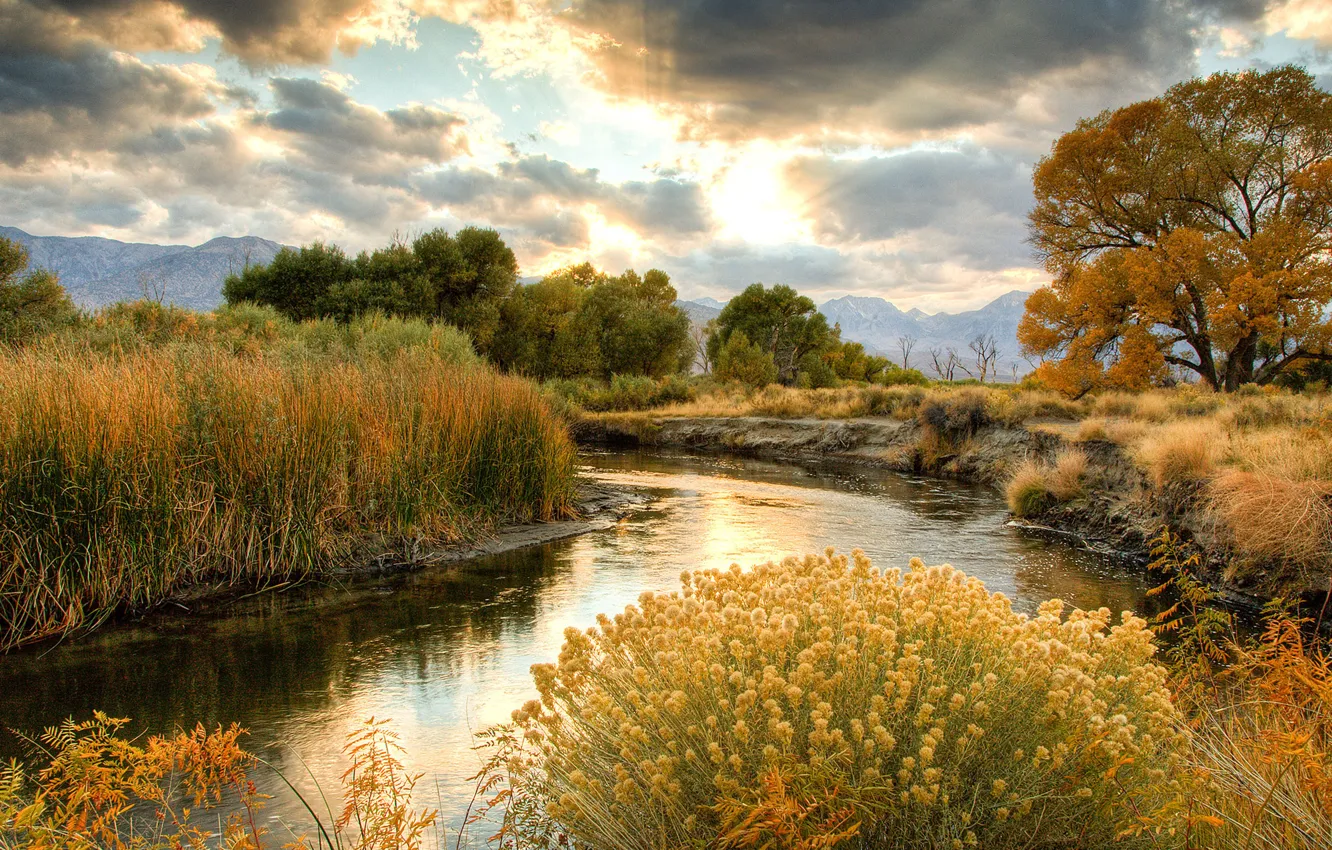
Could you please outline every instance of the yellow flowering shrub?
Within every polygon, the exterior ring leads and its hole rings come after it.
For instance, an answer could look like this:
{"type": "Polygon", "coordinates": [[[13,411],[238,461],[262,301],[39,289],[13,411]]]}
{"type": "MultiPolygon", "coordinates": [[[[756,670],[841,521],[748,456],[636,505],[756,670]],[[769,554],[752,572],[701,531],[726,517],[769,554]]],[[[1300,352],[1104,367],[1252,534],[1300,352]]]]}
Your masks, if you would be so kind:
{"type": "Polygon", "coordinates": [[[1034,618],[1012,611],[1009,600],[949,566],[927,566],[913,558],[909,572],[877,570],[858,549],[849,558],[829,550],[825,556],[683,574],[681,592],[641,596],[639,604],[585,632],[570,628],[557,664],[532,668],[540,696],[515,712],[513,728],[487,736],[496,749],[489,786],[509,810],[502,833],[515,845],[569,842],[580,848],[666,848],[702,846],[999,848],[1040,846],[1098,847],[1115,840],[1148,840],[1139,827],[1171,791],[1178,721],[1146,622],[1128,614],[1111,628],[1109,610],[1064,612],[1061,601],[1046,602],[1034,618]]]}

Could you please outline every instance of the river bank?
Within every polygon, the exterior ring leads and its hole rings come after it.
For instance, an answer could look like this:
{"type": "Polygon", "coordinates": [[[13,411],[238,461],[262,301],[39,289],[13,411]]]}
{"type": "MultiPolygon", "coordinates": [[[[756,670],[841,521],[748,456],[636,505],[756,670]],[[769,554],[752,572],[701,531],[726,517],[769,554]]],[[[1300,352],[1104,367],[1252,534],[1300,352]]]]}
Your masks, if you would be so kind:
{"type": "MultiPolygon", "coordinates": [[[[358,555],[338,564],[329,572],[310,575],[295,581],[260,585],[214,582],[191,585],[147,608],[121,610],[97,627],[142,627],[174,630],[212,618],[242,613],[247,602],[252,607],[271,607],[274,599],[289,592],[352,584],[382,577],[419,572],[430,568],[453,567],[468,561],[487,558],[552,543],[609,528],[651,502],[651,496],[639,490],[613,486],[590,480],[580,480],[576,486],[573,518],[559,520],[509,524],[483,536],[451,543],[405,548],[367,541],[358,555]]],[[[53,644],[65,638],[51,638],[53,644]]]]}
{"type": "Polygon", "coordinates": [[[703,452],[722,452],[774,459],[832,459],[922,475],[984,484],[1002,491],[1015,470],[1029,462],[1050,465],[1075,446],[1088,460],[1077,498],[1055,501],[1018,521],[1034,530],[1074,536],[1090,548],[1117,553],[1144,562],[1151,556],[1151,541],[1165,526],[1183,535],[1201,555],[1203,575],[1227,601],[1250,607],[1281,595],[1312,595],[1327,592],[1327,577],[1292,575],[1278,564],[1249,563],[1242,572],[1231,568],[1233,555],[1204,508],[1200,487],[1176,484],[1160,487],[1116,442],[1096,439],[1075,441],[1058,432],[1062,423],[1031,420],[1017,427],[993,422],[947,435],[916,420],[876,417],[840,420],[808,418],[744,417],[677,417],[634,413],[585,415],[573,423],[574,440],[583,445],[676,447],[703,452]]]}

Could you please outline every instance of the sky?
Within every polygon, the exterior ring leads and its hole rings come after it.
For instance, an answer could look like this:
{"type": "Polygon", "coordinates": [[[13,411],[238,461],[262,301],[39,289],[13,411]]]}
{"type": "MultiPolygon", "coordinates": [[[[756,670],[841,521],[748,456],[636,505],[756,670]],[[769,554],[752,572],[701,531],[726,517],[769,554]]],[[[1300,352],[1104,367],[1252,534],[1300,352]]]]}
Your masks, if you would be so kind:
{"type": "Polygon", "coordinates": [[[1159,94],[1176,81],[1218,71],[1300,63],[1332,90],[1332,3],[1325,0],[915,0],[407,0],[0,0],[0,222],[39,235],[91,235],[131,241],[196,245],[215,236],[255,235],[289,244],[330,241],[354,253],[437,227],[488,226],[500,230],[529,277],[587,259],[608,270],[662,268],[684,296],[726,298],[753,282],[786,283],[819,300],[843,294],[878,296],[927,311],[973,309],[1012,289],[1032,290],[1047,280],[1025,239],[1032,167],[1079,118],[1159,94]]]}

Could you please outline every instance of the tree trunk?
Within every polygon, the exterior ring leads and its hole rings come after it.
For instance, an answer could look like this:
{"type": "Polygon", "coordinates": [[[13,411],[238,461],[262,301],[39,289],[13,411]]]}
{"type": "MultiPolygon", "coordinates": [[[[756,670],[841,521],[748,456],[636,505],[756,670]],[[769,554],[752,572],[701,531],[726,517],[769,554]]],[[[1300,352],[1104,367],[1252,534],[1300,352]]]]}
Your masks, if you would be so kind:
{"type": "Polygon", "coordinates": [[[1255,361],[1257,357],[1258,341],[1258,333],[1250,332],[1247,336],[1241,339],[1227,357],[1225,370],[1224,389],[1228,392],[1236,390],[1242,385],[1253,381],[1255,361]]]}

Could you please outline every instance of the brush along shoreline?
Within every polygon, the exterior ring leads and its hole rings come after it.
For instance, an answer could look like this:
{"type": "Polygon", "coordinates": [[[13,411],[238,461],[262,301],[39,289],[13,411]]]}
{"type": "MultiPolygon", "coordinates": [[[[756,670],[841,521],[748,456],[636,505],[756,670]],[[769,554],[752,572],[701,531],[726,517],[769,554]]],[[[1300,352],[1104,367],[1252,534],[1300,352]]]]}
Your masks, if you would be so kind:
{"type": "MultiPolygon", "coordinates": [[[[120,612],[98,631],[119,626],[166,626],[160,618],[203,617],[230,611],[242,600],[296,589],[335,586],[389,576],[442,568],[465,570],[477,559],[556,542],[611,527],[645,507],[653,500],[648,493],[587,480],[577,481],[572,516],[566,519],[507,524],[479,538],[409,549],[374,547],[371,541],[365,543],[365,553],[336,565],[328,572],[313,574],[295,581],[257,587],[223,582],[208,582],[191,585],[149,607],[120,612]]],[[[40,642],[25,648],[40,647],[40,642]]]]}
{"type": "MultiPolygon", "coordinates": [[[[984,484],[1002,491],[1016,469],[1029,462],[1052,465],[1075,444],[1035,419],[1017,427],[995,422],[978,428],[965,438],[941,447],[919,421],[879,417],[843,419],[752,417],[699,417],[655,416],[645,413],[604,413],[582,415],[571,425],[576,442],[588,446],[672,447],[707,453],[728,453],[774,459],[830,459],[914,474],[984,484]]],[[[1088,459],[1079,496],[1055,502],[1034,514],[1012,522],[1035,533],[1071,537],[1085,547],[1143,564],[1150,558],[1151,540],[1166,526],[1185,532],[1202,557],[1204,576],[1226,602],[1249,608],[1280,595],[1327,593],[1328,576],[1304,576],[1298,582],[1276,564],[1258,565],[1239,578],[1226,575],[1232,556],[1203,509],[1198,493],[1161,492],[1120,445],[1106,440],[1082,440],[1075,445],[1088,459]]]]}

